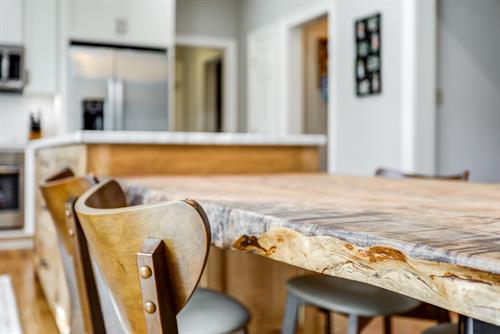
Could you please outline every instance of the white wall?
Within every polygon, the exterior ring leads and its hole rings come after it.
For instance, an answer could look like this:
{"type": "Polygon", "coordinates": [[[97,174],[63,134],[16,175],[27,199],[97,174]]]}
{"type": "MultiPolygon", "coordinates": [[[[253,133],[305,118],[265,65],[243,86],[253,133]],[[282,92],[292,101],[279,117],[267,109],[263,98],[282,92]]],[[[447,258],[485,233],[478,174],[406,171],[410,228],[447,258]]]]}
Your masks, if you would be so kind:
{"type": "Polygon", "coordinates": [[[329,133],[331,138],[330,165],[330,170],[341,173],[372,175],[377,167],[383,166],[399,168],[401,159],[400,145],[401,141],[401,77],[401,6],[394,0],[384,2],[339,2],[336,7],[334,33],[331,37],[333,45],[332,59],[333,63],[332,92],[334,117],[331,116],[329,133]],[[382,82],[382,94],[359,98],[355,95],[355,78],[354,69],[355,53],[354,20],[377,13],[381,13],[382,30],[381,34],[382,82]]]}
{"type": "Polygon", "coordinates": [[[176,33],[187,35],[198,35],[237,38],[239,35],[239,5],[237,0],[176,0],[176,33]]]}
{"type": "Polygon", "coordinates": [[[409,0],[404,2],[389,0],[385,1],[356,2],[338,1],[333,11],[333,23],[330,28],[331,49],[330,96],[332,100],[329,112],[329,170],[333,172],[364,175],[372,175],[377,168],[382,166],[416,172],[434,173],[434,152],[435,82],[434,77],[435,53],[435,2],[431,0],[425,1],[409,0]],[[354,61],[355,57],[354,20],[380,12],[382,17],[381,49],[382,65],[382,94],[360,98],[355,95],[354,61]]]}
{"type": "Polygon", "coordinates": [[[28,141],[29,127],[29,112],[33,110],[40,110],[42,119],[42,130],[44,135],[53,135],[55,131],[54,126],[54,99],[50,97],[25,96],[18,94],[8,94],[2,93],[0,96],[0,145],[19,144],[23,144],[28,141]]]}
{"type": "Polygon", "coordinates": [[[479,0],[473,1],[441,0],[439,11],[439,61],[438,84],[443,94],[443,100],[438,112],[438,172],[443,173],[455,173],[468,168],[471,172],[471,180],[485,182],[500,182],[500,67],[499,63],[500,51],[500,0],[479,0]]]}

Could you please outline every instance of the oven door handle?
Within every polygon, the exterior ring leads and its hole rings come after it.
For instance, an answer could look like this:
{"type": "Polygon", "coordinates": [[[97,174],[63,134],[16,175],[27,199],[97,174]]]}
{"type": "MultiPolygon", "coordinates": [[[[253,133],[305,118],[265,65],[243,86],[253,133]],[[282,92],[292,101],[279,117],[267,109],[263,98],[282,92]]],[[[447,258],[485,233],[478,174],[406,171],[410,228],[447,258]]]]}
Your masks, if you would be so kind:
{"type": "Polygon", "coordinates": [[[5,165],[0,165],[0,174],[15,174],[20,173],[20,168],[15,166],[5,165]]]}

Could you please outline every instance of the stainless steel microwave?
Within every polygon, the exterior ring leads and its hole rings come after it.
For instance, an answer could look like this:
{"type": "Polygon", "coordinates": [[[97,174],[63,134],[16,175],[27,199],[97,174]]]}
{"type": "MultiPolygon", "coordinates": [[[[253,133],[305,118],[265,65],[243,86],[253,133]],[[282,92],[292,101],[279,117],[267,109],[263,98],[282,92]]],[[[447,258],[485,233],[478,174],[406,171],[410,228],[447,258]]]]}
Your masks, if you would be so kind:
{"type": "Polygon", "coordinates": [[[25,85],[26,78],[24,62],[24,49],[22,46],[0,45],[0,91],[22,91],[25,85]]]}

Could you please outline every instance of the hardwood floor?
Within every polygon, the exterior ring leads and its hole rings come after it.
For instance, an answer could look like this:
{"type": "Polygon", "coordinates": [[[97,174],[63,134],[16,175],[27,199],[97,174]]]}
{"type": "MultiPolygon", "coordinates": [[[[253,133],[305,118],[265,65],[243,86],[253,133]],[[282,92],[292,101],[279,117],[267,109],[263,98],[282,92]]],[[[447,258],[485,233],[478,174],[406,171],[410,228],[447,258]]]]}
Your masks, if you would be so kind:
{"type": "MultiPolygon", "coordinates": [[[[31,334],[35,334],[58,333],[57,328],[43,294],[33,269],[32,255],[32,251],[28,250],[18,250],[16,251],[0,251],[0,274],[7,274],[11,276],[18,305],[21,322],[24,333],[31,334]]],[[[401,318],[397,318],[393,320],[393,333],[398,334],[418,334],[428,327],[433,325],[433,321],[422,321],[413,319],[401,318]]],[[[383,334],[382,319],[378,318],[373,321],[363,330],[362,334],[383,334]]],[[[347,332],[347,322],[345,318],[335,315],[334,319],[335,327],[334,334],[342,334],[347,332]]],[[[318,316],[317,322],[322,322],[318,316]]]]}
{"type": "Polygon", "coordinates": [[[24,333],[29,334],[35,334],[58,333],[56,325],[37,279],[33,269],[32,254],[32,250],[18,250],[14,251],[0,251],[0,274],[6,274],[10,275],[14,290],[18,306],[20,319],[24,333]]]}

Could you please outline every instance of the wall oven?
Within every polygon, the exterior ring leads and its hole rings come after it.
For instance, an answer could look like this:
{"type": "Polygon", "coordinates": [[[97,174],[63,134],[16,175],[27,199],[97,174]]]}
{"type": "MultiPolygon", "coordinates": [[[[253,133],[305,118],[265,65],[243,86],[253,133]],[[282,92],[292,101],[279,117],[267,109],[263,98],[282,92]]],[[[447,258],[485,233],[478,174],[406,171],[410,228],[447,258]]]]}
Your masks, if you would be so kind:
{"type": "Polygon", "coordinates": [[[24,198],[23,194],[24,162],[24,153],[20,152],[0,152],[0,229],[19,229],[23,228],[23,204],[24,198]]]}

